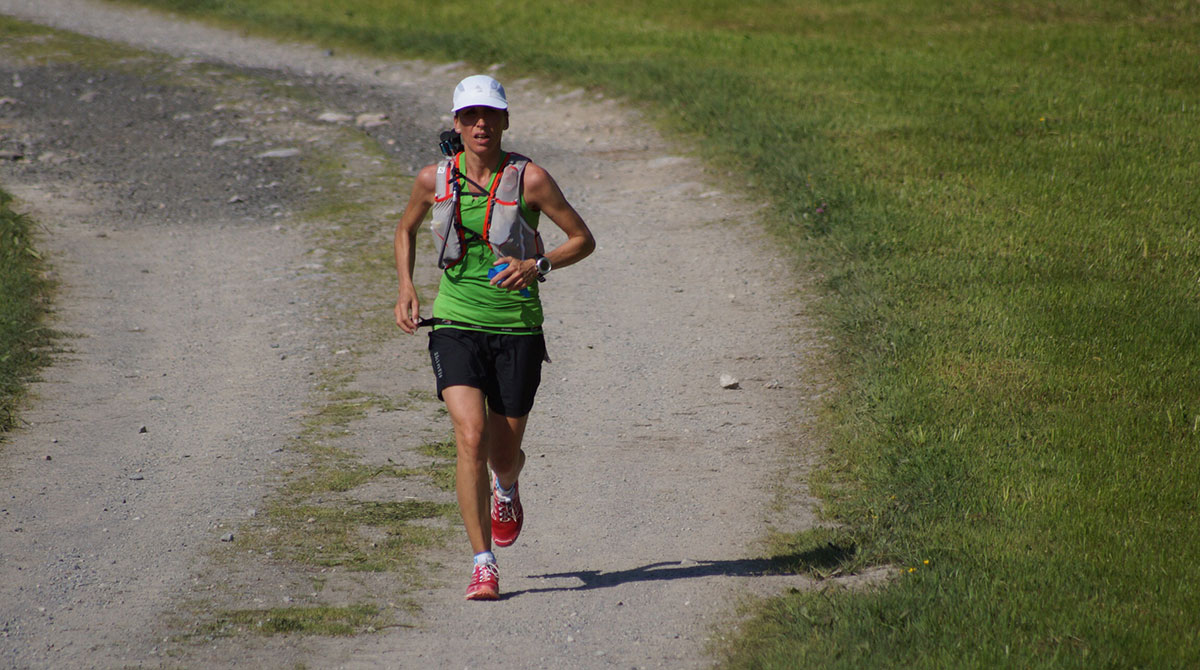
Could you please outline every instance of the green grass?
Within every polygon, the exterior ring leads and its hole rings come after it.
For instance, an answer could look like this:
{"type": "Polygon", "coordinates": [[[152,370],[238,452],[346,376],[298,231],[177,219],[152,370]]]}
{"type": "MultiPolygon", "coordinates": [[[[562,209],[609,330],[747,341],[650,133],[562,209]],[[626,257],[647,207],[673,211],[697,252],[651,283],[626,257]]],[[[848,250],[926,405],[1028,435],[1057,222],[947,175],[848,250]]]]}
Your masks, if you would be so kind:
{"type": "Polygon", "coordinates": [[[709,161],[739,169],[750,190],[774,202],[769,224],[800,264],[823,278],[822,314],[840,344],[829,362],[837,385],[824,417],[831,450],[818,479],[827,515],[843,524],[857,550],[856,564],[891,563],[900,574],[884,588],[865,592],[793,593],[770,603],[726,653],[730,667],[1193,667],[1200,663],[1200,501],[1200,304],[1200,190],[1196,186],[1200,149],[1200,4],[1178,1],[1067,0],[1034,2],[899,0],[764,2],[633,0],[464,4],[387,0],[145,0],[152,4],[383,54],[507,64],[503,77],[535,72],[644,103],[667,130],[695,140],[709,161]]]}
{"type": "Polygon", "coordinates": [[[245,528],[246,534],[239,542],[239,547],[250,547],[262,551],[270,551],[273,557],[301,565],[321,567],[338,567],[357,572],[402,572],[409,585],[422,583],[420,550],[442,545],[448,533],[445,524],[427,525],[412,522],[424,520],[457,519],[457,508],[455,504],[415,500],[395,502],[334,501],[327,504],[306,503],[288,499],[273,503],[261,525],[245,528]]]}
{"type": "Polygon", "coordinates": [[[253,633],[266,636],[282,634],[303,635],[346,636],[364,632],[372,632],[389,622],[377,607],[366,605],[352,605],[344,607],[320,606],[301,606],[284,608],[231,610],[219,613],[214,619],[195,632],[193,636],[227,637],[236,633],[253,633]]]}
{"type": "Polygon", "coordinates": [[[52,333],[44,326],[51,286],[43,277],[43,262],[32,242],[32,222],[9,208],[12,196],[0,190],[0,441],[4,433],[16,427],[18,405],[26,390],[26,384],[39,367],[47,362],[46,355],[52,333]]]}

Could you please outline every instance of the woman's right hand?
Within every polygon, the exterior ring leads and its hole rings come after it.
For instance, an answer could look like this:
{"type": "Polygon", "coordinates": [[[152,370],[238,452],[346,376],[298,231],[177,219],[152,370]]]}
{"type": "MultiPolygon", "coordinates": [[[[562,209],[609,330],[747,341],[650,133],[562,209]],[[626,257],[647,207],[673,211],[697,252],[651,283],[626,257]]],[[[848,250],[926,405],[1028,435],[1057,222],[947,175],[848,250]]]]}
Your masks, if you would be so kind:
{"type": "Polygon", "coordinates": [[[417,329],[417,324],[420,320],[419,312],[420,304],[415,291],[401,291],[395,307],[395,316],[397,325],[407,334],[414,334],[417,329]]]}
{"type": "Polygon", "coordinates": [[[407,334],[414,334],[420,321],[419,310],[420,304],[412,281],[416,250],[416,235],[421,223],[434,202],[437,164],[427,166],[420,171],[413,184],[412,194],[396,228],[394,242],[394,247],[399,293],[395,309],[395,319],[398,326],[407,334]]]}

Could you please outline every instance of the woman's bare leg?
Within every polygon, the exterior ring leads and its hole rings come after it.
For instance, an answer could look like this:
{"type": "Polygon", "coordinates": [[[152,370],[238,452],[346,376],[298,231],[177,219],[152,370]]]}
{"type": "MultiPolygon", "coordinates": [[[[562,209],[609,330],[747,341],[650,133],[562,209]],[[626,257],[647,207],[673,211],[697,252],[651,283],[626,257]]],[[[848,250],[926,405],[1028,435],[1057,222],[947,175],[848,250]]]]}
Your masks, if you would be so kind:
{"type": "Polygon", "coordinates": [[[456,492],[461,515],[473,552],[491,551],[490,486],[488,471],[489,450],[488,419],[484,396],[481,389],[460,385],[444,388],[442,395],[454,427],[457,454],[456,471],[456,492]]]}

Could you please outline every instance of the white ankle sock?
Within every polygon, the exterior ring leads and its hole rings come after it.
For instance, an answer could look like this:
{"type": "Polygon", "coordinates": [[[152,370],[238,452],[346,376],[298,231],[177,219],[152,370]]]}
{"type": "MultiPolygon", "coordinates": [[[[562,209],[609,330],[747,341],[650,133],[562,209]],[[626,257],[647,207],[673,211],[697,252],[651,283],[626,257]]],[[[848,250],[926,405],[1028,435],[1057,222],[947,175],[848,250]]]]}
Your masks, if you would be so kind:
{"type": "Polygon", "coordinates": [[[506,502],[511,502],[512,497],[515,492],[516,485],[515,481],[512,486],[506,489],[500,485],[497,478],[494,482],[494,492],[501,501],[506,502]]]}
{"type": "Polygon", "coordinates": [[[496,560],[494,554],[490,551],[484,551],[474,555],[474,563],[477,565],[491,563],[495,564],[496,560]]]}

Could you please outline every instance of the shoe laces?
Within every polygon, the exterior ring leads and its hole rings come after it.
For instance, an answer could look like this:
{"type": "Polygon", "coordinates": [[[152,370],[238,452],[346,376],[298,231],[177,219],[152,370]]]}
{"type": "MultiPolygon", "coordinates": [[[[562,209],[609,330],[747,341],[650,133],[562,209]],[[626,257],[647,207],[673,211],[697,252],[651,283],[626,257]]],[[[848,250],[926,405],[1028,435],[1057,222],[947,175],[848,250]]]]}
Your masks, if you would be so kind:
{"type": "Polygon", "coordinates": [[[494,563],[490,563],[475,564],[472,582],[477,583],[487,581],[491,579],[498,579],[499,573],[498,566],[494,563]]]}
{"type": "Polygon", "coordinates": [[[496,512],[497,519],[502,522],[511,522],[515,520],[515,506],[513,500],[505,501],[496,496],[494,505],[496,512]]]}

